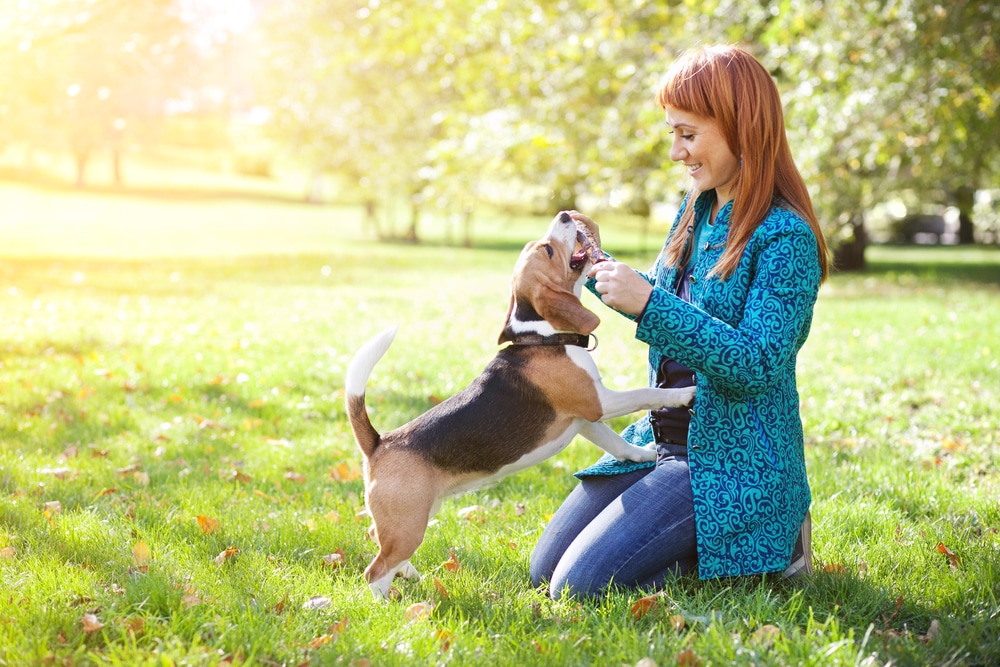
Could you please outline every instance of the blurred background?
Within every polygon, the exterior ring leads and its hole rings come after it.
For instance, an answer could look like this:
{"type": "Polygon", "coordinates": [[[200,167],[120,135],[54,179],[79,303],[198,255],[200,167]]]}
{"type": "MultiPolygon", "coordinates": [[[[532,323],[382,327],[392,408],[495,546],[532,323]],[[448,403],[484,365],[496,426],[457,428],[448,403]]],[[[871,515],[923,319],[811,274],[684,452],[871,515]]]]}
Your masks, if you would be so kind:
{"type": "MultiPolygon", "coordinates": [[[[662,112],[653,100],[656,84],[673,57],[686,48],[713,42],[738,43],[754,53],[773,74],[782,92],[792,147],[842,269],[863,268],[865,247],[872,243],[999,244],[1000,216],[1000,4],[994,0],[757,0],[576,0],[505,2],[497,0],[0,0],[0,214],[12,234],[36,220],[22,209],[43,206],[39,192],[85,191],[110,196],[173,198],[210,193],[351,208],[374,237],[419,242],[425,229],[445,225],[457,244],[476,245],[476,224],[483,211],[549,216],[563,208],[615,213],[643,227],[669,224],[687,182],[670,161],[662,112]]],[[[71,226],[73,210],[58,213],[71,226]]]]}

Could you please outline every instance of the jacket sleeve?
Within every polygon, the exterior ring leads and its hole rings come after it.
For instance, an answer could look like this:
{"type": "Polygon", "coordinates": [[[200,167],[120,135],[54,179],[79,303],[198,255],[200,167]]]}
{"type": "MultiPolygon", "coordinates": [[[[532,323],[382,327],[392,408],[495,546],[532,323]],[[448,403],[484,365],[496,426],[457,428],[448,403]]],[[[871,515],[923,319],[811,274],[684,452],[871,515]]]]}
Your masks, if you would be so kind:
{"type": "Polygon", "coordinates": [[[731,395],[757,396],[766,391],[800,347],[809,329],[820,282],[817,242],[811,230],[805,224],[790,226],[760,239],[751,271],[742,318],[735,326],[712,316],[659,287],[655,287],[649,303],[637,325],[636,337],[705,376],[720,389],[731,395]]]}
{"type": "MultiPolygon", "coordinates": [[[[658,274],[656,264],[649,273],[638,271],[635,272],[642,277],[656,288],[656,281],[654,277],[658,274]]],[[[603,303],[603,295],[596,291],[595,287],[596,281],[594,278],[589,278],[585,284],[585,287],[599,299],[603,303]]],[[[634,321],[639,318],[635,315],[629,314],[612,307],[607,306],[628,319],[634,321]]],[[[612,256],[608,255],[610,261],[617,261],[612,256]]],[[[661,261],[658,256],[657,264],[661,261]]]]}

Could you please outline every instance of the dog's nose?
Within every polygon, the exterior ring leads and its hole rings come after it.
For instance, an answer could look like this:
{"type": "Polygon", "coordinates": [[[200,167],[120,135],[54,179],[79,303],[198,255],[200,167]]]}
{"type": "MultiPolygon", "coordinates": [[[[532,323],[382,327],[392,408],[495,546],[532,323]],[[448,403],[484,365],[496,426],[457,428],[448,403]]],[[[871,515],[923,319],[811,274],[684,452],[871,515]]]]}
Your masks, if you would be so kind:
{"type": "Polygon", "coordinates": [[[564,224],[575,224],[574,221],[568,212],[564,211],[561,211],[558,216],[559,221],[564,224]]]}

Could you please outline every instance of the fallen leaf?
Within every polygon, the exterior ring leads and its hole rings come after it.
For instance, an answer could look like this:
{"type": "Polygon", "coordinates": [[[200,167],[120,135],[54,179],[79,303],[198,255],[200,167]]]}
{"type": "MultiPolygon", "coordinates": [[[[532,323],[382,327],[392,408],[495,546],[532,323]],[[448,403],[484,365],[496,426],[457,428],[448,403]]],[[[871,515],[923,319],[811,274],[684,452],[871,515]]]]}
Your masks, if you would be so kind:
{"type": "Polygon", "coordinates": [[[329,567],[333,569],[339,568],[345,562],[345,555],[343,550],[338,548],[336,552],[322,556],[321,558],[324,567],[329,567]]]}
{"type": "Polygon", "coordinates": [[[150,482],[149,474],[143,471],[133,473],[133,479],[138,485],[143,486],[149,486],[150,482]]]}
{"type": "Polygon", "coordinates": [[[332,606],[332,599],[322,596],[315,596],[303,603],[303,609],[312,610],[323,610],[332,606]]]}
{"type": "Polygon", "coordinates": [[[235,481],[244,484],[251,482],[252,478],[239,470],[233,469],[228,475],[228,481],[235,481]]]}
{"type": "Polygon", "coordinates": [[[638,620],[642,618],[656,607],[663,593],[657,593],[639,599],[630,607],[630,612],[634,619],[638,620]]]}
{"type": "Polygon", "coordinates": [[[407,608],[405,614],[405,618],[409,621],[419,621],[429,619],[435,606],[433,603],[416,603],[407,608]]]}
{"type": "Polygon", "coordinates": [[[86,634],[90,634],[101,630],[105,625],[99,621],[96,615],[87,613],[83,615],[82,621],[83,629],[86,634]]]}
{"type": "Polygon", "coordinates": [[[442,564],[445,569],[450,572],[456,572],[461,569],[461,565],[456,556],[453,550],[449,550],[449,559],[442,564]]]}
{"type": "Polygon", "coordinates": [[[144,619],[137,617],[133,617],[123,621],[123,624],[127,631],[135,635],[141,634],[144,628],[144,619]]]}
{"type": "Polygon", "coordinates": [[[443,598],[447,598],[449,594],[445,586],[435,577],[433,579],[433,583],[440,596],[443,598]]]}
{"type": "Polygon", "coordinates": [[[778,627],[770,624],[768,624],[761,627],[754,632],[753,639],[760,643],[769,645],[773,643],[775,639],[782,633],[778,627]]]}
{"type": "Polygon", "coordinates": [[[230,546],[222,552],[217,555],[214,560],[215,563],[221,565],[238,554],[240,550],[234,546],[230,546]]]}
{"type": "Polygon", "coordinates": [[[680,614],[674,614],[669,617],[669,621],[672,629],[676,632],[681,632],[685,628],[686,624],[686,620],[684,616],[680,614]]]}
{"type": "Polygon", "coordinates": [[[940,541],[937,545],[937,550],[948,557],[950,568],[957,569],[960,567],[960,560],[958,556],[942,543],[940,541]]]}
{"type": "Polygon", "coordinates": [[[304,474],[292,471],[284,473],[284,479],[297,483],[304,483],[308,480],[304,474]]]}
{"type": "Polygon", "coordinates": [[[441,644],[441,652],[446,652],[449,650],[455,635],[450,631],[438,628],[440,629],[435,630],[434,635],[435,639],[441,644]]]}
{"type": "Polygon", "coordinates": [[[335,511],[331,511],[326,514],[323,517],[325,520],[336,523],[341,521],[342,519],[341,515],[335,511]]]}
{"type": "Polygon", "coordinates": [[[185,608],[188,608],[202,604],[201,598],[197,595],[191,594],[183,596],[181,601],[185,608]]]}
{"type": "Polygon", "coordinates": [[[276,503],[279,501],[274,497],[258,489],[254,489],[253,494],[257,496],[276,503]]]}
{"type": "Polygon", "coordinates": [[[825,573],[842,574],[846,574],[846,568],[843,564],[838,562],[839,563],[829,563],[825,564],[823,568],[825,573]]]}
{"type": "Polygon", "coordinates": [[[0,558],[9,559],[13,559],[16,555],[16,549],[12,546],[7,546],[0,549],[0,558]]]}
{"type": "Polygon", "coordinates": [[[679,652],[676,657],[676,662],[679,667],[700,667],[701,663],[701,659],[695,653],[692,649],[686,649],[679,652]]]}
{"type": "Polygon", "coordinates": [[[462,508],[457,513],[458,518],[472,522],[483,523],[486,521],[486,508],[481,505],[475,505],[462,508]]]}
{"type": "Polygon", "coordinates": [[[335,638],[345,630],[348,624],[348,620],[346,616],[339,621],[331,625],[327,630],[330,635],[335,638]]]}
{"type": "Polygon", "coordinates": [[[138,471],[141,467],[141,463],[133,463],[126,466],[118,468],[114,471],[121,476],[125,476],[131,473],[138,471]]]}
{"type": "Polygon", "coordinates": [[[937,619],[933,619],[930,624],[929,628],[923,638],[928,642],[934,641],[940,638],[940,632],[939,623],[937,619]]]}
{"type": "Polygon", "coordinates": [[[361,477],[362,475],[361,469],[355,466],[353,467],[345,462],[338,463],[330,472],[329,476],[336,481],[345,482],[353,481],[361,477]]]}
{"type": "Polygon", "coordinates": [[[54,514],[62,513],[61,501],[50,501],[43,504],[44,511],[46,516],[50,516],[54,514]]]}
{"type": "Polygon", "coordinates": [[[202,515],[196,515],[196,519],[199,527],[205,536],[211,534],[220,528],[220,522],[213,518],[202,515]]]}
{"type": "Polygon", "coordinates": [[[309,647],[315,649],[320,647],[328,643],[333,639],[329,634],[324,634],[314,639],[309,643],[309,647]]]}
{"type": "Polygon", "coordinates": [[[114,487],[106,488],[99,491],[95,494],[95,498],[109,495],[114,493],[118,490],[114,487]]]}
{"type": "Polygon", "coordinates": [[[38,470],[38,474],[51,475],[61,480],[71,479],[76,477],[76,472],[72,469],[67,467],[51,468],[46,467],[38,470]]]}
{"type": "Polygon", "coordinates": [[[132,566],[142,571],[146,571],[151,560],[151,552],[147,543],[143,541],[137,541],[133,547],[132,552],[132,566]]]}

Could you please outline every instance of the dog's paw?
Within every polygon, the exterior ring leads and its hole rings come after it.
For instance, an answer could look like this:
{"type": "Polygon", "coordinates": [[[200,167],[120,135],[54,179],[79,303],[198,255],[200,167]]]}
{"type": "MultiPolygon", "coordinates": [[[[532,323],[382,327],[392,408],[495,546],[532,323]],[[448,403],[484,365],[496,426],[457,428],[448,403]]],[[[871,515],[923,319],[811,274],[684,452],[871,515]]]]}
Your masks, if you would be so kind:
{"type": "Polygon", "coordinates": [[[695,386],[681,388],[665,389],[669,394],[669,402],[663,407],[678,407],[689,406],[693,404],[696,393],[695,386]]]}
{"type": "Polygon", "coordinates": [[[631,445],[626,445],[627,447],[614,457],[620,461],[645,462],[651,462],[656,460],[656,452],[654,447],[642,447],[631,445]]]}

